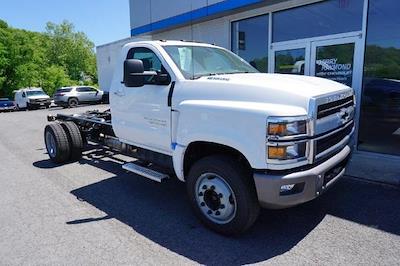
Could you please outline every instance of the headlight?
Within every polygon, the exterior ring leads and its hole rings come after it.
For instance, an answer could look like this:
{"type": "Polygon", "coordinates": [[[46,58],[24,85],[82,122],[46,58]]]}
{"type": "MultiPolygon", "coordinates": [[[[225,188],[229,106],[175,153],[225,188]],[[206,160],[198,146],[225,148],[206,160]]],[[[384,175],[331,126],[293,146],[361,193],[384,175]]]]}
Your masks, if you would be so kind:
{"type": "Polygon", "coordinates": [[[269,159],[282,160],[286,160],[302,158],[306,156],[306,142],[291,145],[269,146],[268,147],[268,157],[269,159]]]}
{"type": "Polygon", "coordinates": [[[281,137],[290,136],[305,135],[307,132],[307,121],[305,120],[299,120],[301,121],[285,122],[276,122],[274,121],[268,122],[268,126],[267,131],[269,136],[276,136],[281,137]]]}

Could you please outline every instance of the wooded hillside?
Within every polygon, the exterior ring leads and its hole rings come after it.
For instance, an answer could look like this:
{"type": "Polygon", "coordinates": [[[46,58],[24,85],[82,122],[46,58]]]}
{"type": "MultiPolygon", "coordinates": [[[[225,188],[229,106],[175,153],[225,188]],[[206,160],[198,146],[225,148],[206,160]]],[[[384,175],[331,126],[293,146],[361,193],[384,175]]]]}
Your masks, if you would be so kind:
{"type": "Polygon", "coordinates": [[[20,88],[29,87],[41,87],[51,96],[57,87],[81,84],[97,84],[96,61],[94,50],[94,45],[87,37],[84,33],[75,31],[73,24],[65,20],[62,24],[47,23],[44,33],[33,32],[12,28],[4,21],[0,20],[0,96],[12,96],[12,91],[20,88]]]}

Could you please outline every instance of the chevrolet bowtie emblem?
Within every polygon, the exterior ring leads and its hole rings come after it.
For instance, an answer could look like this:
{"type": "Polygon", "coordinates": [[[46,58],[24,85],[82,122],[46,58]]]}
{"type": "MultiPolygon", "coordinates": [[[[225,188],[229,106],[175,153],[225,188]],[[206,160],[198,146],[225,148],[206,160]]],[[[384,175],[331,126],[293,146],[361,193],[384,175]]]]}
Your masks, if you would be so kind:
{"type": "Polygon", "coordinates": [[[339,116],[343,123],[345,123],[349,120],[350,114],[349,110],[345,108],[342,108],[339,114],[339,116]]]}

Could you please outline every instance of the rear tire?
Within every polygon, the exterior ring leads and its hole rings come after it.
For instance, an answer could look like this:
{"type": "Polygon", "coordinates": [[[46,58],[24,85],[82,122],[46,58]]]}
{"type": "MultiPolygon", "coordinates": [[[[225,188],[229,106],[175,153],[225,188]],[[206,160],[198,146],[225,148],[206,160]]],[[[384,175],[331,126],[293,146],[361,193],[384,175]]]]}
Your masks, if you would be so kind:
{"type": "Polygon", "coordinates": [[[186,182],[188,195],[193,209],[197,217],[209,228],[218,233],[229,236],[241,234],[252,226],[257,219],[260,209],[254,185],[249,172],[244,169],[235,159],[229,156],[217,155],[213,155],[201,159],[193,165],[189,172],[186,182]]]}
{"type": "Polygon", "coordinates": [[[69,99],[68,100],[68,107],[73,108],[73,107],[77,107],[79,104],[79,102],[77,98],[71,98],[69,99]]]}
{"type": "Polygon", "coordinates": [[[68,121],[67,122],[63,122],[61,125],[64,129],[67,135],[69,141],[70,147],[70,160],[73,161],[77,161],[82,157],[82,153],[84,145],[82,135],[79,128],[74,122],[68,121]]]}
{"type": "Polygon", "coordinates": [[[61,125],[57,123],[47,125],[45,128],[44,137],[47,151],[51,160],[56,163],[64,163],[68,161],[70,157],[70,146],[67,134],[61,125]]]}

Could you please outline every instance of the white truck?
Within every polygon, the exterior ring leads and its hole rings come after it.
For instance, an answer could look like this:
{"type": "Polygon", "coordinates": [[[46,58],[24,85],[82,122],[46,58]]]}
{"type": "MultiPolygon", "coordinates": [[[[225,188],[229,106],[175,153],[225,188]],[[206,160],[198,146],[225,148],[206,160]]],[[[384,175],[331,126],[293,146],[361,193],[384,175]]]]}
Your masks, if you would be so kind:
{"type": "Polygon", "coordinates": [[[180,41],[146,41],[130,43],[124,46],[116,68],[110,94],[110,110],[102,112],[92,111],[81,114],[49,116],[44,135],[46,147],[51,160],[61,163],[77,160],[81,157],[84,144],[88,141],[109,147],[134,158],[132,162],[121,165],[124,169],[159,182],[174,176],[186,184],[189,201],[199,219],[211,229],[225,235],[241,234],[255,222],[260,208],[284,208],[310,201],[323,193],[337,181],[344,173],[351,151],[349,142],[354,130],[355,97],[353,89],[339,83],[319,78],[285,74],[268,74],[260,73],[239,57],[223,48],[208,44],[180,41]]]}
{"type": "Polygon", "coordinates": [[[43,107],[47,108],[51,105],[51,101],[50,96],[45,93],[42,88],[41,88],[29,87],[31,88],[26,88],[15,91],[14,100],[17,109],[20,110],[26,109],[27,110],[31,110],[37,108],[43,107]]]}

